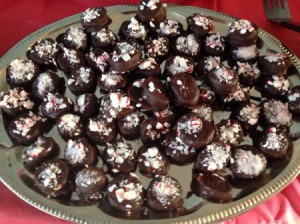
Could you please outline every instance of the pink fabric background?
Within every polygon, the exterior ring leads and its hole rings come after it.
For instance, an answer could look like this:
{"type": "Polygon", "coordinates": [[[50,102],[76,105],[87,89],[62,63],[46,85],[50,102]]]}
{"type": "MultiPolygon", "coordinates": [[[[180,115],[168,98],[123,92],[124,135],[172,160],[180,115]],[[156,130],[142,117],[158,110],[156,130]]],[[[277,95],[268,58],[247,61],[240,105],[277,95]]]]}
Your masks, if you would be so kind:
{"type": "MultiPolygon", "coordinates": [[[[0,37],[0,58],[12,47],[19,41],[34,31],[44,26],[63,18],[84,11],[87,7],[102,6],[107,6],[123,4],[136,4],[139,0],[70,0],[66,1],[58,0],[14,0],[0,0],[0,10],[1,8],[0,21],[1,28],[0,37]]],[[[285,44],[289,48],[300,58],[300,34],[290,30],[281,27],[277,24],[271,22],[266,19],[264,13],[262,0],[254,0],[250,1],[242,0],[237,1],[229,0],[193,0],[189,1],[179,0],[164,1],[162,2],[197,6],[214,10],[251,20],[263,29],[272,34],[285,44]]],[[[258,206],[254,209],[224,223],[229,224],[250,223],[271,224],[300,223],[300,177],[298,176],[288,187],[264,203],[258,206]]],[[[11,224],[16,223],[29,224],[40,223],[38,224],[70,223],[51,216],[38,210],[24,202],[7,189],[4,185],[0,183],[0,224],[11,224]]],[[[300,0],[288,0],[290,8],[294,21],[300,22],[300,0]]]]}

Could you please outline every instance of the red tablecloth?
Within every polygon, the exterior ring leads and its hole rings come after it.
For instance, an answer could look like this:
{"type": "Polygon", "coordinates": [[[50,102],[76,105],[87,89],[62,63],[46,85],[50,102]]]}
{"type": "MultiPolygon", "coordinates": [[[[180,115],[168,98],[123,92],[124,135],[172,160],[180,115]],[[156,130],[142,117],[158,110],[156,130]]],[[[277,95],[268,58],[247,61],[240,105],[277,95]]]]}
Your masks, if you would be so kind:
{"type": "MultiPolygon", "coordinates": [[[[12,47],[19,41],[34,31],[44,26],[63,18],[83,11],[89,7],[99,6],[107,6],[123,4],[136,4],[139,0],[131,0],[127,1],[123,0],[70,0],[66,1],[58,0],[20,0],[16,1],[8,0],[0,0],[0,8],[1,12],[0,19],[1,30],[0,35],[0,58],[12,47]]],[[[190,1],[178,0],[165,1],[163,2],[177,4],[197,6],[214,10],[251,20],[263,29],[272,34],[276,37],[295,53],[300,58],[300,34],[290,30],[281,27],[277,24],[268,21],[265,17],[262,0],[254,0],[250,1],[242,0],[237,1],[221,0],[194,0],[190,1]]],[[[228,221],[225,223],[274,223],[278,224],[289,223],[300,223],[300,176],[281,192],[266,202],[252,210],[234,219],[228,221]]],[[[22,224],[45,223],[49,224],[56,223],[69,223],[46,214],[32,207],[24,202],[8,190],[5,186],[0,183],[0,223],[24,223],[22,224]]],[[[296,1],[288,0],[293,20],[300,22],[300,1],[296,1]]]]}

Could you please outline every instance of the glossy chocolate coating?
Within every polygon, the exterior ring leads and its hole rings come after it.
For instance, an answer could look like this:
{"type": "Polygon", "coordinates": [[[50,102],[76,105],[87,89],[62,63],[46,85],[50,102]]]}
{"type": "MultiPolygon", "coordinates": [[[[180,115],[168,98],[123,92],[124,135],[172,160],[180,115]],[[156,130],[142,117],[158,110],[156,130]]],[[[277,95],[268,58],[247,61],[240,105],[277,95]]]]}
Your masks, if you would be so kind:
{"type": "Polygon", "coordinates": [[[223,56],[227,47],[226,45],[225,38],[225,37],[220,34],[222,33],[212,33],[208,35],[207,35],[204,40],[204,50],[208,55],[215,56],[223,56]]]}
{"type": "Polygon", "coordinates": [[[101,74],[109,70],[109,64],[110,56],[108,52],[100,48],[91,48],[89,52],[86,55],[86,60],[89,66],[99,73],[101,74]]]}
{"type": "Polygon", "coordinates": [[[214,30],[215,27],[212,20],[210,18],[199,13],[196,13],[188,17],[187,18],[187,23],[190,30],[199,37],[203,37],[210,33],[214,30]]]}
{"type": "Polygon", "coordinates": [[[150,37],[146,39],[144,46],[144,50],[145,54],[146,57],[150,57],[154,58],[159,61],[163,60],[168,54],[170,50],[171,46],[171,42],[169,38],[165,36],[159,36],[155,38],[150,37]]]}
{"type": "Polygon", "coordinates": [[[164,119],[160,118],[147,118],[141,123],[140,128],[140,136],[143,143],[153,143],[157,142],[162,139],[165,134],[170,131],[170,123],[166,122],[165,121],[164,119]]]}
{"type": "Polygon", "coordinates": [[[133,39],[139,43],[143,43],[147,36],[148,30],[147,28],[134,17],[130,18],[132,19],[123,22],[120,27],[119,32],[119,36],[124,38],[125,39],[133,39]]]}
{"type": "Polygon", "coordinates": [[[140,2],[138,7],[138,11],[136,15],[139,20],[146,25],[150,25],[150,27],[154,27],[160,23],[166,20],[166,9],[163,4],[159,1],[148,0],[144,0],[140,2]]]}
{"type": "Polygon", "coordinates": [[[262,85],[262,91],[263,96],[265,96],[269,98],[274,98],[286,95],[289,89],[290,84],[289,81],[285,76],[281,75],[269,75],[267,76],[263,76],[262,85]]]}
{"type": "Polygon", "coordinates": [[[127,82],[127,76],[124,74],[119,74],[111,70],[109,71],[104,73],[100,75],[97,81],[97,84],[100,89],[101,92],[112,92],[122,89],[126,86],[127,82]]]}
{"type": "Polygon", "coordinates": [[[67,85],[70,91],[75,95],[79,95],[83,93],[89,92],[93,92],[95,88],[94,89],[95,85],[95,75],[92,69],[91,68],[86,66],[81,65],[79,66],[75,66],[71,71],[70,77],[69,78],[67,82],[67,85]]]}
{"type": "Polygon", "coordinates": [[[108,28],[106,27],[96,32],[92,32],[91,35],[91,42],[93,47],[97,48],[101,48],[106,49],[112,47],[113,45],[117,40],[117,35],[112,31],[108,28]]]}
{"type": "Polygon", "coordinates": [[[235,70],[238,76],[240,83],[245,86],[251,86],[255,83],[256,83],[261,73],[256,64],[251,64],[247,62],[241,62],[237,61],[235,67],[234,65],[234,70],[235,70]]]}
{"type": "Polygon", "coordinates": [[[259,57],[258,62],[258,66],[262,73],[267,75],[280,74],[285,74],[287,70],[290,66],[291,65],[291,61],[287,54],[276,52],[270,51],[266,53],[266,55],[259,57]]]}
{"type": "Polygon", "coordinates": [[[139,78],[141,78],[151,76],[159,77],[161,74],[161,70],[160,66],[156,61],[155,59],[150,57],[143,60],[141,62],[137,68],[134,72],[137,76],[139,78]]]}
{"type": "Polygon", "coordinates": [[[140,127],[145,118],[145,116],[142,112],[138,111],[136,111],[129,114],[122,118],[117,121],[119,132],[120,135],[126,139],[130,140],[138,138],[140,135],[140,127]]]}
{"type": "Polygon", "coordinates": [[[186,56],[194,58],[198,56],[200,52],[201,48],[201,44],[198,40],[196,36],[193,34],[188,34],[186,35],[182,35],[177,37],[175,41],[175,46],[174,48],[175,54],[180,55],[186,56]]]}
{"type": "Polygon", "coordinates": [[[293,113],[300,113],[300,86],[298,85],[296,86],[295,86],[288,91],[287,97],[289,110],[293,113]]]}
{"type": "Polygon", "coordinates": [[[73,68],[77,65],[81,65],[85,64],[85,58],[82,52],[80,51],[75,49],[71,49],[64,47],[63,47],[61,52],[58,55],[56,59],[58,65],[60,69],[64,71],[66,74],[70,73],[73,68]]]}
{"type": "Polygon", "coordinates": [[[164,71],[164,75],[167,76],[171,77],[173,75],[180,73],[185,73],[192,74],[194,70],[195,64],[193,59],[189,57],[185,56],[169,56],[171,57],[167,58],[164,71]]]}
{"type": "Polygon", "coordinates": [[[62,41],[62,42],[65,47],[80,50],[84,52],[87,48],[88,46],[88,37],[85,30],[81,28],[73,26],[72,25],[69,29],[68,28],[64,34],[63,32],[62,41]]]}
{"type": "Polygon", "coordinates": [[[94,8],[90,8],[83,12],[81,16],[81,23],[83,27],[88,31],[86,32],[95,32],[101,30],[101,29],[106,27],[112,22],[111,18],[107,15],[107,12],[105,8],[103,7],[98,7],[94,8]]]}
{"type": "Polygon", "coordinates": [[[77,97],[75,102],[74,111],[79,114],[82,118],[86,119],[96,115],[98,106],[98,101],[97,97],[93,94],[89,93],[83,93],[77,97]]]}
{"type": "Polygon", "coordinates": [[[232,146],[237,146],[243,139],[244,135],[243,130],[241,125],[237,120],[227,119],[222,119],[221,122],[216,125],[217,130],[216,134],[216,138],[223,142],[232,146]]]}
{"type": "Polygon", "coordinates": [[[70,113],[64,113],[66,114],[62,114],[56,121],[58,132],[64,139],[67,139],[76,137],[82,135],[83,131],[83,123],[81,118],[80,117],[80,116],[70,113]]]}

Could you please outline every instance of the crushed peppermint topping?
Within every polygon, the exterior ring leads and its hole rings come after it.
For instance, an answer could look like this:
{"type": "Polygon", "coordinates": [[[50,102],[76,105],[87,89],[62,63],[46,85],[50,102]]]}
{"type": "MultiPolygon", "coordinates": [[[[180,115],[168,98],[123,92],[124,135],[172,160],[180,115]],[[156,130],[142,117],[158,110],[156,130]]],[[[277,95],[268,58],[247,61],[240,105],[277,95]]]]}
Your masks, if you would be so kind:
{"type": "Polygon", "coordinates": [[[181,27],[180,26],[178,21],[176,20],[170,19],[166,19],[165,21],[160,23],[157,32],[162,35],[168,36],[169,35],[176,34],[180,34],[181,27]]]}
{"type": "Polygon", "coordinates": [[[282,125],[290,125],[292,121],[292,114],[289,112],[288,108],[288,104],[285,104],[278,100],[271,99],[263,104],[263,109],[264,115],[268,123],[272,123],[282,125]]]}
{"type": "Polygon", "coordinates": [[[135,17],[132,17],[129,23],[127,28],[128,28],[129,35],[134,38],[139,38],[137,39],[145,40],[145,39],[147,35],[147,31],[144,25],[140,23],[139,22],[135,17]]]}
{"type": "Polygon", "coordinates": [[[57,43],[58,42],[50,42],[49,40],[45,39],[41,39],[37,41],[37,43],[34,47],[34,49],[31,49],[31,52],[37,52],[37,53],[40,58],[47,57],[49,58],[49,61],[47,61],[48,63],[53,59],[54,55],[58,52],[57,43]]]}
{"type": "Polygon", "coordinates": [[[135,158],[136,154],[130,143],[123,141],[117,141],[117,143],[115,144],[107,144],[106,154],[108,155],[108,158],[106,158],[106,162],[113,164],[114,164],[114,169],[112,169],[112,172],[116,173],[119,172],[119,169],[123,163],[127,160],[132,160],[135,158]]]}
{"type": "Polygon", "coordinates": [[[164,169],[165,165],[165,161],[158,149],[157,147],[149,147],[146,152],[142,153],[138,161],[141,162],[143,162],[144,166],[149,167],[150,167],[157,170],[164,169]]]}
{"type": "Polygon", "coordinates": [[[250,93],[250,88],[248,87],[244,87],[242,88],[239,84],[237,91],[234,92],[229,94],[224,98],[224,102],[233,102],[231,101],[237,102],[241,102],[245,101],[248,97],[250,93]]]}
{"type": "Polygon", "coordinates": [[[101,75],[101,82],[103,82],[105,86],[109,87],[111,86],[115,86],[122,83],[124,80],[122,75],[120,75],[117,73],[113,71],[108,71],[110,72],[104,73],[101,75]]]}
{"type": "Polygon", "coordinates": [[[175,44],[176,50],[189,54],[190,54],[193,56],[197,55],[199,51],[200,47],[200,45],[195,35],[193,34],[189,34],[186,36],[180,36],[176,39],[176,43],[175,44]]]}
{"type": "Polygon", "coordinates": [[[189,134],[193,134],[197,133],[203,129],[203,123],[200,117],[201,116],[196,115],[195,116],[191,116],[186,119],[182,120],[179,120],[177,124],[177,130],[180,134],[180,132],[184,132],[189,134]]]}
{"type": "Polygon", "coordinates": [[[140,5],[139,6],[139,10],[149,10],[147,9],[153,10],[157,9],[157,4],[161,2],[158,0],[150,0],[148,1],[142,1],[140,5]]]}
{"type": "Polygon", "coordinates": [[[66,147],[64,153],[64,157],[68,162],[69,163],[73,165],[80,163],[82,163],[86,156],[88,149],[81,141],[80,139],[75,140],[69,139],[66,147]]]}
{"type": "Polygon", "coordinates": [[[34,102],[30,99],[29,95],[26,91],[21,88],[12,88],[14,89],[10,89],[7,93],[4,93],[0,92],[0,108],[14,108],[27,109],[29,110],[33,108],[34,106],[34,102]]]}
{"type": "Polygon", "coordinates": [[[196,25],[202,28],[202,29],[212,31],[214,28],[215,27],[212,20],[207,17],[200,14],[194,14],[192,17],[192,18],[194,21],[195,25],[196,25]]]}
{"type": "Polygon", "coordinates": [[[45,139],[41,137],[39,137],[35,142],[28,147],[26,147],[24,153],[22,157],[24,161],[31,161],[36,158],[43,152],[47,152],[51,149],[49,148],[45,148],[44,144],[46,143],[45,139]]]}
{"type": "Polygon", "coordinates": [[[52,90],[54,88],[53,83],[52,77],[51,77],[50,73],[44,72],[46,73],[41,73],[37,78],[37,83],[38,83],[37,87],[37,91],[40,96],[42,96],[46,94],[47,92],[51,92],[48,90],[52,90]]]}
{"type": "Polygon", "coordinates": [[[65,39],[69,41],[74,43],[76,46],[76,48],[80,48],[83,47],[87,38],[87,36],[83,29],[76,27],[71,26],[69,30],[67,31],[65,39]]]}
{"type": "Polygon", "coordinates": [[[95,132],[101,133],[101,135],[108,136],[109,136],[112,131],[113,131],[111,127],[109,126],[105,120],[101,119],[96,120],[90,119],[89,122],[88,127],[90,131],[95,132]]]}
{"type": "Polygon", "coordinates": [[[197,105],[197,106],[193,108],[191,112],[195,113],[204,119],[204,120],[209,121],[213,121],[213,113],[212,108],[204,104],[201,104],[197,105]]]}
{"type": "Polygon", "coordinates": [[[93,35],[96,39],[102,43],[115,43],[116,41],[116,37],[115,35],[111,30],[107,28],[104,28],[99,31],[97,32],[92,32],[92,37],[93,35]]]}
{"type": "Polygon", "coordinates": [[[128,128],[129,129],[137,127],[140,123],[144,116],[141,112],[137,111],[134,112],[128,115],[123,118],[122,118],[121,122],[122,120],[124,127],[128,128]]]}
{"type": "Polygon", "coordinates": [[[69,80],[68,78],[68,85],[72,85],[73,84],[77,86],[78,85],[82,86],[89,83],[91,80],[91,72],[92,72],[91,68],[87,67],[80,67],[76,72],[76,74],[71,76],[69,80]]]}
{"type": "Polygon", "coordinates": [[[254,45],[246,46],[239,47],[233,50],[233,52],[238,59],[249,60],[255,59],[257,57],[258,53],[258,49],[256,45],[257,44],[252,44],[254,45]]]}
{"type": "Polygon", "coordinates": [[[167,46],[166,39],[162,37],[158,37],[157,39],[153,39],[150,43],[145,46],[146,51],[146,55],[149,57],[154,57],[154,58],[158,56],[163,56],[167,54],[169,50],[169,48],[167,46]]]}
{"type": "Polygon", "coordinates": [[[285,92],[289,90],[289,80],[287,79],[282,75],[272,75],[272,79],[267,81],[267,85],[268,84],[279,90],[283,90],[285,92]]]}
{"type": "Polygon", "coordinates": [[[149,185],[149,190],[153,192],[154,193],[157,200],[163,205],[167,205],[169,204],[171,199],[180,196],[181,192],[181,187],[178,181],[168,176],[156,176],[154,180],[150,186],[149,185]]]}
{"type": "Polygon", "coordinates": [[[237,61],[237,67],[236,71],[238,75],[242,75],[248,77],[252,77],[256,79],[260,76],[260,71],[257,66],[256,64],[252,64],[245,62],[241,62],[237,61]]]}
{"type": "Polygon", "coordinates": [[[209,56],[205,58],[204,63],[204,68],[206,72],[208,72],[217,67],[221,64],[221,60],[220,57],[209,56]]]}
{"type": "MultiPolygon", "coordinates": [[[[299,100],[297,99],[300,98],[300,93],[298,92],[293,92],[295,93],[289,92],[288,96],[288,100],[292,102],[295,101],[299,100]]],[[[0,106],[1,108],[1,104],[0,106]]]]}
{"type": "Polygon", "coordinates": [[[77,51],[73,49],[70,49],[63,47],[63,57],[67,59],[70,64],[78,64],[80,63],[80,59],[79,59],[77,51]]]}
{"type": "Polygon", "coordinates": [[[76,115],[67,113],[69,114],[64,114],[64,115],[60,117],[58,124],[57,124],[60,130],[64,130],[66,132],[72,132],[74,136],[78,136],[81,132],[81,129],[78,129],[78,125],[79,125],[81,121],[80,122],[80,117],[76,115]]]}
{"type": "Polygon", "coordinates": [[[100,10],[102,9],[100,8],[89,8],[84,12],[83,13],[81,17],[84,22],[91,22],[92,20],[97,18],[101,16],[100,10]]]}
{"type": "Polygon", "coordinates": [[[102,72],[104,72],[108,65],[108,61],[110,57],[108,53],[105,51],[100,55],[96,55],[94,51],[90,51],[88,54],[88,58],[93,61],[96,65],[97,68],[102,72]]]}
{"type": "Polygon", "coordinates": [[[169,67],[170,72],[174,75],[180,73],[185,73],[183,72],[192,73],[194,69],[194,67],[193,63],[190,63],[188,59],[180,56],[175,56],[172,61],[169,67]]]}
{"type": "Polygon", "coordinates": [[[279,130],[279,133],[276,127],[273,127],[269,129],[267,134],[266,137],[265,141],[263,142],[262,146],[271,150],[275,150],[278,151],[280,150],[287,144],[288,140],[285,135],[280,132],[279,130]]]}
{"type": "Polygon", "coordinates": [[[14,122],[14,123],[16,127],[17,128],[13,129],[13,133],[26,137],[32,137],[29,135],[28,134],[32,128],[34,128],[37,123],[37,122],[41,121],[43,122],[46,120],[42,118],[44,117],[35,114],[30,111],[28,115],[29,116],[17,118],[14,122]]]}
{"type": "Polygon", "coordinates": [[[45,103],[46,101],[45,108],[47,112],[59,110],[66,108],[67,106],[65,97],[59,94],[56,94],[48,93],[46,97],[47,98],[44,98],[45,103]]]}
{"type": "Polygon", "coordinates": [[[230,146],[225,144],[226,145],[215,142],[210,143],[212,144],[206,145],[206,146],[200,153],[201,157],[205,157],[200,161],[199,160],[196,162],[200,162],[201,166],[211,172],[218,170],[221,170],[225,168],[230,156],[230,146]]]}
{"type": "Polygon", "coordinates": [[[227,82],[227,83],[233,80],[235,77],[236,76],[234,71],[232,71],[229,67],[223,66],[222,66],[218,68],[214,71],[215,76],[222,82],[227,82]]]}
{"type": "Polygon", "coordinates": [[[156,67],[154,66],[158,64],[157,63],[154,58],[148,57],[150,58],[147,58],[142,62],[139,64],[138,68],[142,70],[148,70],[153,69],[156,67]]]}
{"type": "Polygon", "coordinates": [[[218,49],[224,50],[225,48],[225,44],[224,46],[225,41],[223,37],[222,38],[221,33],[217,32],[219,33],[215,33],[210,35],[206,37],[205,42],[206,46],[211,48],[213,49],[215,49],[220,50],[218,49]]]}
{"type": "Polygon", "coordinates": [[[8,68],[9,72],[9,77],[10,79],[19,80],[32,80],[35,76],[36,68],[32,60],[28,60],[16,59],[10,63],[8,68]]]}
{"type": "Polygon", "coordinates": [[[45,187],[47,187],[51,188],[55,190],[59,190],[63,185],[59,184],[58,181],[59,177],[62,175],[62,171],[58,164],[47,164],[47,165],[38,175],[38,181],[42,183],[45,187]]]}
{"type": "Polygon", "coordinates": [[[101,181],[102,177],[98,171],[98,169],[85,169],[80,171],[79,171],[76,176],[76,185],[78,185],[82,187],[88,188],[89,186],[93,186],[97,184],[97,183],[101,181]]]}
{"type": "Polygon", "coordinates": [[[181,139],[181,138],[176,136],[172,141],[168,143],[167,140],[165,140],[161,143],[164,143],[162,144],[172,149],[172,154],[176,154],[178,153],[184,155],[189,155],[195,153],[197,153],[196,152],[195,148],[189,146],[184,143],[181,139]]]}
{"type": "Polygon", "coordinates": [[[285,62],[284,60],[288,58],[288,56],[286,54],[277,52],[269,52],[264,56],[264,60],[265,59],[270,62],[276,62],[278,65],[286,63],[285,62]]]}
{"type": "Polygon", "coordinates": [[[231,121],[232,120],[227,120],[227,121],[222,123],[222,125],[218,127],[219,136],[222,141],[226,143],[229,143],[233,145],[237,145],[239,142],[241,137],[242,129],[241,125],[239,123],[231,121]]]}
{"type": "Polygon", "coordinates": [[[260,174],[262,170],[266,167],[266,162],[267,164],[266,158],[260,154],[254,154],[252,151],[248,150],[237,149],[235,152],[233,159],[234,159],[234,163],[236,163],[238,173],[242,173],[248,175],[256,175],[260,174]]]}
{"type": "Polygon", "coordinates": [[[234,21],[230,23],[229,24],[229,31],[230,33],[234,32],[239,31],[240,34],[246,34],[248,32],[254,32],[255,30],[255,29],[250,21],[249,21],[245,19],[239,19],[234,21]]]}
{"type": "Polygon", "coordinates": [[[112,58],[112,59],[114,62],[117,61],[121,60],[121,59],[125,61],[129,61],[134,54],[138,51],[138,44],[134,42],[131,42],[124,41],[120,42],[117,42],[115,46],[116,51],[113,51],[112,58]]]}
{"type": "Polygon", "coordinates": [[[259,107],[255,104],[253,103],[249,103],[251,104],[248,104],[241,109],[238,115],[238,119],[241,121],[243,121],[249,123],[251,125],[253,125],[257,124],[259,117],[260,112],[259,107]]]}

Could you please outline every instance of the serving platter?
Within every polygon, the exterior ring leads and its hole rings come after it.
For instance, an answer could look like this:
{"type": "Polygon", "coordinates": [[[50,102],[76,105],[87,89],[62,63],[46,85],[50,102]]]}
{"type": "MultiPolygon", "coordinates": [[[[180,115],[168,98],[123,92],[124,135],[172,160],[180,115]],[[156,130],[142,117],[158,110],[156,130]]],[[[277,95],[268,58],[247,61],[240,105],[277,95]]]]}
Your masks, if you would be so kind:
{"type": "MultiPolygon", "coordinates": [[[[5,185],[21,198],[30,204],[39,209],[52,215],[77,223],[161,223],[163,218],[163,223],[207,223],[225,220],[236,216],[251,209],[276,194],[290,183],[300,173],[300,140],[297,140],[298,131],[300,127],[299,121],[294,119],[290,134],[293,139],[293,148],[289,151],[288,155],[285,159],[271,161],[265,174],[251,181],[234,183],[233,190],[233,201],[225,204],[220,204],[209,202],[190,193],[190,185],[192,177],[192,164],[181,166],[172,165],[168,174],[177,178],[182,185],[184,190],[184,205],[187,210],[187,215],[176,217],[171,217],[167,215],[155,214],[151,215],[147,214],[137,217],[126,217],[122,216],[116,211],[107,209],[105,200],[99,204],[82,204],[73,198],[67,201],[61,200],[47,199],[35,190],[32,181],[32,175],[24,169],[21,158],[22,152],[22,147],[14,147],[6,133],[3,117],[1,114],[0,125],[0,179],[5,185]]],[[[8,64],[15,58],[25,58],[25,54],[26,50],[32,43],[41,38],[46,37],[56,38],[57,35],[63,32],[70,26],[79,26],[80,13],[49,25],[33,33],[21,41],[0,59],[0,91],[6,91],[9,87],[5,80],[5,70],[8,64]]],[[[186,27],[186,17],[194,13],[200,13],[211,17],[216,27],[215,31],[220,32],[225,36],[228,31],[228,25],[234,18],[230,16],[214,11],[202,8],[172,5],[167,7],[167,17],[178,20],[186,27]]],[[[263,30],[259,30],[259,35],[262,45],[259,53],[264,55],[267,49],[271,49],[288,54],[292,61],[294,67],[290,70],[289,79],[292,87],[300,83],[298,74],[300,70],[300,62],[298,58],[278,40],[263,30]]],[[[120,5],[106,8],[113,22],[109,27],[116,33],[117,33],[121,23],[135,15],[137,9],[137,5],[120,5]]],[[[54,136],[59,145],[63,148],[66,144],[58,135],[54,130],[48,134],[54,136]]],[[[228,113],[222,112],[218,112],[213,115],[217,122],[223,118],[228,118],[228,113]]],[[[141,178],[142,182],[145,188],[151,180],[138,174],[141,178]]],[[[251,143],[251,140],[246,138],[245,143],[251,143]]],[[[252,90],[252,95],[259,94],[252,90]]]]}

